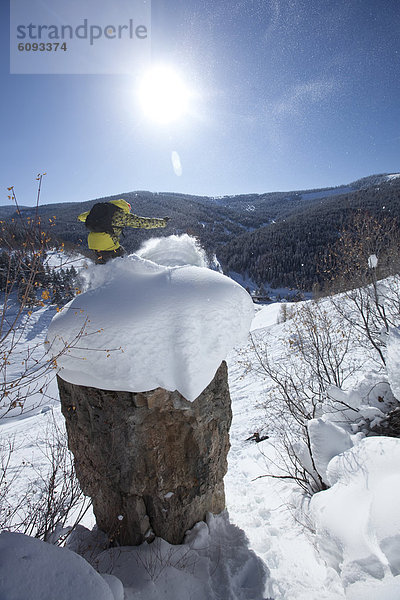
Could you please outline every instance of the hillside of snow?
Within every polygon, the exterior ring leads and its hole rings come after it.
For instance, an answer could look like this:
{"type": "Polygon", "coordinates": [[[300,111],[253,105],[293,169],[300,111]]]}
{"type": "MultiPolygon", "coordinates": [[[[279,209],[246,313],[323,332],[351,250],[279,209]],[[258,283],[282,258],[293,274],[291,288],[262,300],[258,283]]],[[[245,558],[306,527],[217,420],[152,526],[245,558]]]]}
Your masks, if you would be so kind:
{"type": "MultiPolygon", "coordinates": [[[[318,305],[317,321],[321,336],[329,325],[330,356],[340,361],[340,387],[332,383],[316,405],[307,426],[313,462],[298,430],[281,406],[277,385],[265,369],[267,362],[295,383],[302,381],[309,391],[316,388],[314,374],[307,372],[299,336],[311,303],[275,304],[257,308],[251,324],[251,337],[243,342],[233,315],[241,305],[250,325],[249,310],[239,285],[211,272],[193,280],[191,275],[206,268],[191,239],[178,248],[172,239],[158,250],[163,266],[148,262],[156,257],[148,245],[140,257],[134,255],[100,267],[81,265],[85,293],[73,300],[74,311],[87,310],[91,303],[78,305],[81,298],[95,298],[96,318],[109,314],[113,290],[122,290],[140,299],[146,317],[144,302],[135,286],[119,288],[121,280],[132,278],[137,285],[147,278],[153,295],[160,290],[154,323],[163,320],[161,308],[168,306],[165,293],[177,284],[182,293],[177,304],[174,295],[171,308],[176,328],[196,325],[208,297],[213,310],[223,313],[224,338],[235,346],[227,356],[233,415],[228,470],[225,480],[227,511],[193,527],[182,546],[172,546],[161,540],[134,548],[107,548],[107,540],[95,527],[90,509],[66,540],[67,550],[9,532],[0,534],[0,598],[83,600],[93,597],[109,600],[175,600],[181,598],[216,600],[397,600],[400,596],[400,522],[398,514],[400,439],[367,435],[371,426],[383,422],[385,413],[397,406],[396,395],[399,389],[400,335],[394,321],[386,342],[387,368],[379,364],[356,330],[350,331],[338,317],[336,305],[327,298],[318,305]],[[282,441],[297,451],[309,474],[314,475],[322,490],[310,496],[286,474],[294,467],[282,451],[282,441]],[[174,283],[175,274],[188,272],[190,284],[184,279],[174,283]],[[104,291],[107,302],[101,304],[95,290],[104,291]],[[168,253],[179,258],[178,268],[168,260],[168,253]],[[186,319],[177,321],[181,309],[186,319]],[[264,439],[256,444],[255,434],[264,439]],[[222,294],[216,291],[222,280],[222,294]]],[[[28,413],[16,409],[0,420],[3,468],[7,442],[14,444],[8,468],[13,477],[7,496],[15,505],[29,486],[37,494],[49,468],[48,441],[55,426],[64,431],[53,370],[27,401],[28,413]]],[[[43,360],[43,345],[56,307],[47,305],[32,312],[19,342],[19,355],[10,369],[18,371],[22,355],[43,360]]],[[[395,292],[398,282],[394,279],[382,283],[382,297],[395,292]]],[[[346,296],[334,299],[349,315],[352,309],[346,296]]],[[[114,376],[117,388],[126,382],[117,371],[114,376]]],[[[97,359],[89,360],[85,344],[88,365],[95,370],[97,359]]],[[[313,345],[308,338],[308,358],[313,356],[313,345]]],[[[51,540],[69,532],[64,527],[51,540]]],[[[126,300],[127,312],[114,318],[127,318],[129,304],[126,300]]],[[[14,530],[10,519],[4,529],[14,530]]],[[[100,321],[93,324],[94,332],[100,327],[100,321]]],[[[64,318],[61,311],[54,322],[64,318]]],[[[203,341],[209,344],[208,332],[203,341]]]]}

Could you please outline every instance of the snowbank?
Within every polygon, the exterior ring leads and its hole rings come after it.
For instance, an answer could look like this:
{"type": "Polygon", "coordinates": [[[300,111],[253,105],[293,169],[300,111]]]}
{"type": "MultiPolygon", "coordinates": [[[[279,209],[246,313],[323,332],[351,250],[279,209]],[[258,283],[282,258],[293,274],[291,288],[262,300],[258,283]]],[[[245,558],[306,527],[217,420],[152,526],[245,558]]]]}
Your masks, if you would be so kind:
{"type": "Polygon", "coordinates": [[[277,324],[279,319],[283,304],[279,303],[274,303],[269,305],[262,307],[256,314],[252,322],[251,327],[251,331],[265,328],[277,324]]]}
{"type": "Polygon", "coordinates": [[[327,480],[332,487],[313,496],[310,507],[316,526],[318,545],[328,564],[341,573],[342,581],[346,587],[369,578],[386,581],[383,589],[391,590],[386,597],[383,592],[375,595],[357,595],[355,591],[367,588],[359,584],[349,587],[349,598],[400,598],[400,579],[392,577],[400,575],[400,516],[398,508],[398,498],[400,494],[400,439],[385,437],[369,437],[362,440],[355,446],[332,459],[327,468],[327,480]]]}
{"type": "Polygon", "coordinates": [[[0,536],[0,598],[10,600],[19,600],[23,599],[36,600],[69,600],[73,599],[98,600],[123,600],[123,591],[121,583],[114,577],[107,576],[104,578],[92,568],[86,560],[67,549],[57,547],[34,538],[17,533],[3,532],[0,536]],[[110,586],[115,590],[115,596],[110,586]]]}
{"type": "Polygon", "coordinates": [[[233,347],[246,339],[254,313],[252,299],[242,287],[224,275],[203,267],[191,266],[164,267],[134,255],[112,261],[107,264],[89,267],[86,277],[91,281],[89,289],[69,303],[53,320],[48,331],[48,338],[53,356],[57,356],[67,344],[70,348],[58,359],[59,373],[62,378],[72,383],[104,389],[140,392],[161,387],[171,391],[177,390],[190,401],[194,400],[212,380],[218,367],[233,347]]]}

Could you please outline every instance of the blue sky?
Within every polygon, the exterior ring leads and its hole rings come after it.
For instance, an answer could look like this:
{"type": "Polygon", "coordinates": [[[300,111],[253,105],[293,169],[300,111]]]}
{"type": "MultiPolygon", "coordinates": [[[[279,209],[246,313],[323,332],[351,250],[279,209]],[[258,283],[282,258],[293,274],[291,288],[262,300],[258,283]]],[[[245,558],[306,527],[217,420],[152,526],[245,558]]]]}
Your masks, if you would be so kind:
{"type": "Polygon", "coordinates": [[[136,190],[167,191],[197,194],[218,195],[312,188],[339,185],[376,172],[400,172],[400,2],[396,0],[272,0],[152,0],[152,61],[177,68],[192,93],[188,114],[169,124],[159,124],[146,117],[135,99],[136,78],[125,75],[9,75],[9,11],[6,0],[1,2],[1,78],[0,203],[8,204],[6,186],[14,185],[21,204],[34,203],[36,173],[47,171],[41,202],[80,201],[136,190]],[[178,176],[172,167],[171,154],[174,150],[180,157],[182,174],[178,176]]]}

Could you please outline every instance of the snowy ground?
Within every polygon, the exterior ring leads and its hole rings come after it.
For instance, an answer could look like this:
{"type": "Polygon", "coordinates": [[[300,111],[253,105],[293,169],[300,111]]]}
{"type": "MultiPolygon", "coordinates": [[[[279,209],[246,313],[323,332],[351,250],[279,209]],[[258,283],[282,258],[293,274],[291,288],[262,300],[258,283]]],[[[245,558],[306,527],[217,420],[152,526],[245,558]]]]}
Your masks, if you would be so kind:
{"type": "MultiPolygon", "coordinates": [[[[101,550],[101,536],[91,531],[94,524],[93,515],[87,513],[77,533],[70,540],[70,548],[85,556],[106,577],[98,577],[86,562],[76,560],[76,554],[43,546],[35,541],[26,546],[23,539],[10,534],[0,535],[0,598],[16,598],[73,600],[162,600],[190,599],[195,600],[327,600],[395,600],[400,598],[400,524],[396,502],[400,488],[399,476],[400,452],[397,438],[375,438],[371,446],[370,440],[353,440],[355,444],[330,462],[326,469],[331,488],[314,496],[311,507],[302,506],[302,496],[292,482],[264,477],[270,471],[271,462],[280,461],[275,452],[275,435],[262,404],[271,384],[265,378],[246,368],[243,358],[245,346],[236,348],[228,355],[229,379],[233,412],[228,470],[225,480],[227,512],[198,525],[190,532],[184,545],[175,547],[159,540],[148,547],[101,550]],[[270,438],[258,443],[247,439],[256,431],[270,438]],[[20,573],[22,565],[28,578],[21,589],[20,573]],[[78,592],[68,585],[72,580],[78,592]]],[[[29,400],[32,411],[22,415],[15,411],[6,419],[0,419],[0,440],[14,440],[11,470],[18,475],[13,493],[22,493],[27,481],[35,479],[46,464],[44,438],[54,419],[63,428],[55,380],[49,383],[48,394],[41,403],[38,396],[29,400]]],[[[252,331],[261,331],[278,347],[287,325],[276,324],[282,305],[271,305],[258,311],[253,322],[252,331]]],[[[53,308],[42,308],[32,313],[20,350],[44,341],[49,323],[55,312],[53,308]]],[[[392,369],[396,372],[398,357],[397,350],[392,353],[392,369]]]]}
{"type": "MultiPolygon", "coordinates": [[[[124,561],[113,551],[111,557],[104,555],[98,568],[103,572],[111,572],[126,583],[126,598],[149,600],[164,598],[170,600],[178,598],[235,600],[260,600],[271,597],[277,600],[334,600],[345,597],[337,574],[319,559],[307,529],[295,522],[291,506],[294,487],[277,480],[266,479],[252,480],[266,472],[266,463],[262,452],[272,452],[270,440],[257,444],[246,440],[264,417],[264,411],[256,406],[262,400],[263,385],[251,375],[243,378],[240,348],[229,356],[230,386],[234,416],[231,431],[231,444],[228,473],[225,479],[227,504],[230,523],[240,527],[240,531],[227,524],[225,515],[211,520],[210,533],[205,525],[192,534],[187,546],[178,553],[173,549],[172,568],[163,564],[171,554],[171,548],[168,544],[159,552],[158,569],[163,573],[152,580],[148,563],[157,563],[155,556],[146,559],[145,548],[137,559],[123,551],[124,561]],[[270,576],[266,578],[264,590],[259,589],[263,579],[260,566],[249,550],[253,550],[270,571],[270,576]],[[134,580],[141,593],[136,596],[134,580]],[[135,564],[134,573],[126,564],[135,564]],[[201,547],[203,556],[194,550],[201,547]],[[193,560],[197,571],[193,574],[193,560]],[[252,579],[252,583],[246,583],[246,578],[252,579]],[[193,555],[189,561],[188,551],[193,555]]],[[[46,468],[46,458],[42,452],[46,431],[52,424],[53,416],[62,427],[63,420],[58,403],[51,401],[37,408],[26,418],[15,416],[0,422],[2,440],[13,437],[16,449],[12,460],[16,470],[25,460],[24,479],[20,479],[15,491],[21,494],[28,478],[35,479],[37,472],[46,468]]],[[[34,313],[29,338],[35,330],[38,337],[44,337],[43,321],[49,322],[53,311],[41,309],[34,313]]],[[[90,530],[94,524],[93,515],[86,515],[84,525],[90,530]]],[[[57,397],[55,381],[50,386],[51,393],[57,397]]],[[[12,546],[11,540],[5,540],[6,548],[12,546]]],[[[271,315],[277,310],[271,305],[271,315]]],[[[31,567],[38,569],[39,561],[31,567]]],[[[73,598],[67,594],[60,599],[73,598]]],[[[75,562],[70,568],[76,570],[75,562]]]]}

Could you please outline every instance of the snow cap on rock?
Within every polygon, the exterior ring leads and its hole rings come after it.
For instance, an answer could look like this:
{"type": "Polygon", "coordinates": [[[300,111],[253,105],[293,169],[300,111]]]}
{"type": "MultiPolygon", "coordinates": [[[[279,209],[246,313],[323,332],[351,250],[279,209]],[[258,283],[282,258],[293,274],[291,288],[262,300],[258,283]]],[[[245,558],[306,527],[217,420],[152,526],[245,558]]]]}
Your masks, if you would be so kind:
{"type": "Polygon", "coordinates": [[[53,320],[49,327],[48,338],[53,356],[63,353],[57,360],[60,377],[71,383],[103,389],[137,392],[147,391],[160,387],[170,391],[178,390],[187,400],[193,401],[212,380],[219,366],[233,347],[246,339],[254,313],[252,300],[244,288],[224,275],[206,268],[188,265],[169,268],[132,255],[104,264],[89,268],[90,288],[71,301],[53,320]]]}

